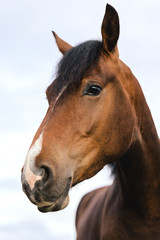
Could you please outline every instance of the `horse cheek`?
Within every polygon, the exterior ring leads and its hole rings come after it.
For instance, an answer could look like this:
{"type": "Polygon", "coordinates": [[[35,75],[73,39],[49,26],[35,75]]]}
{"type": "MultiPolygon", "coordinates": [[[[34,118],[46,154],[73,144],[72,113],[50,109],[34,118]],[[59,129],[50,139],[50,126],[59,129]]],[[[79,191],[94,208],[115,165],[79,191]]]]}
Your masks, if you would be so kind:
{"type": "Polygon", "coordinates": [[[126,152],[129,147],[131,143],[133,130],[134,128],[135,123],[134,114],[131,109],[129,101],[125,101],[125,105],[122,104],[119,104],[118,109],[112,109],[112,112],[106,122],[107,127],[105,127],[106,131],[104,133],[103,131],[104,139],[105,153],[106,155],[107,163],[111,161],[113,157],[114,159],[120,157],[122,153],[126,152]],[[122,105],[123,105],[123,109],[122,106],[122,105]]]}

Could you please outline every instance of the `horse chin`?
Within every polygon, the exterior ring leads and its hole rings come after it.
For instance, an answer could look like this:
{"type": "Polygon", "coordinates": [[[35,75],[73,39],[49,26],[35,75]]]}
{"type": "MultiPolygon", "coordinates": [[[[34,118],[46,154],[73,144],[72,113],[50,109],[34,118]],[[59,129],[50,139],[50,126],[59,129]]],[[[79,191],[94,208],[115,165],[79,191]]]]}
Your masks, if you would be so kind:
{"type": "Polygon", "coordinates": [[[63,196],[62,196],[53,203],[51,205],[38,207],[38,209],[39,211],[44,213],[48,212],[52,212],[61,210],[68,206],[69,202],[69,195],[66,196],[68,197],[63,198],[63,196]]]}
{"type": "MultiPolygon", "coordinates": [[[[42,212],[52,212],[61,210],[65,208],[69,203],[69,191],[71,187],[72,183],[72,177],[68,178],[66,185],[64,189],[59,196],[56,197],[56,195],[51,196],[50,193],[54,194],[53,193],[53,189],[49,189],[48,191],[44,192],[42,192],[42,198],[44,194],[45,195],[45,199],[43,202],[43,200],[38,204],[36,203],[37,206],[39,211],[42,212]],[[53,201],[46,201],[48,197],[48,199],[53,199],[53,201]]],[[[59,186],[59,188],[63,188],[61,187],[59,186]]]]}

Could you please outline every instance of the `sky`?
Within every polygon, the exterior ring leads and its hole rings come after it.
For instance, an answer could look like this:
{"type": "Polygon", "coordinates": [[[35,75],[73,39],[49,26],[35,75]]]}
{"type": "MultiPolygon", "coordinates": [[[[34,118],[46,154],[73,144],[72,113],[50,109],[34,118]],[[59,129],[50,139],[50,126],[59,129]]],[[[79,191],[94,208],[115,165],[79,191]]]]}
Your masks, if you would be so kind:
{"type": "MultiPolygon", "coordinates": [[[[79,1],[75,0],[47,0],[43,1],[37,0],[0,0],[0,108],[1,112],[0,123],[0,226],[0,240],[21,240],[32,239],[62,240],[67,239],[74,240],[76,235],[74,226],[76,209],[81,197],[87,192],[97,187],[111,184],[110,170],[106,167],[92,179],[85,181],[74,188],[70,193],[70,203],[67,208],[57,213],[50,213],[44,214],[40,213],[34,205],[30,203],[21,188],[20,175],[23,164],[30,144],[36,131],[44,116],[48,106],[45,94],[46,87],[53,81],[57,63],[61,57],[51,32],[53,30],[62,38],[73,46],[81,42],[92,39],[101,39],[101,24],[105,11],[106,1],[102,0],[83,0],[79,1]]],[[[144,93],[148,103],[159,134],[160,134],[160,110],[159,106],[160,100],[160,61],[159,57],[160,53],[160,4],[159,0],[140,0],[129,1],[125,0],[118,1],[110,0],[108,3],[112,5],[117,9],[120,19],[120,37],[118,45],[121,59],[128,65],[141,84],[144,93]]]]}

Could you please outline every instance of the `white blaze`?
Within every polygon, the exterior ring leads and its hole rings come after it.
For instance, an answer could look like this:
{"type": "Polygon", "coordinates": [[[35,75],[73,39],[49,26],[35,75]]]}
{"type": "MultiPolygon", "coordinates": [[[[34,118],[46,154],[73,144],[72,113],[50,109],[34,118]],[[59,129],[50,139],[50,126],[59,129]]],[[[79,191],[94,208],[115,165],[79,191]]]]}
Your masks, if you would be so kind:
{"type": "Polygon", "coordinates": [[[23,176],[30,186],[31,190],[32,189],[34,188],[34,185],[37,180],[41,180],[42,176],[42,169],[38,169],[35,165],[35,160],[36,158],[40,153],[42,149],[42,146],[43,132],[42,132],[39,137],[34,143],[31,148],[30,148],[26,157],[25,163],[24,165],[23,176]]]}
{"type": "Polygon", "coordinates": [[[68,86],[64,86],[56,98],[54,104],[52,108],[52,111],[54,109],[56,104],[58,100],[61,96],[67,87],[68,86]]]}
{"type": "MultiPolygon", "coordinates": [[[[42,149],[43,131],[42,129],[42,132],[39,137],[34,143],[31,148],[30,148],[26,157],[25,164],[24,163],[23,177],[27,182],[30,186],[31,190],[33,189],[35,184],[37,180],[41,180],[42,179],[43,171],[42,169],[38,169],[35,165],[35,162],[36,158],[40,153],[42,149]]],[[[64,86],[59,94],[55,100],[53,107],[53,111],[56,104],[56,103],[60,97],[63,93],[66,88],[66,86],[64,86]]]]}

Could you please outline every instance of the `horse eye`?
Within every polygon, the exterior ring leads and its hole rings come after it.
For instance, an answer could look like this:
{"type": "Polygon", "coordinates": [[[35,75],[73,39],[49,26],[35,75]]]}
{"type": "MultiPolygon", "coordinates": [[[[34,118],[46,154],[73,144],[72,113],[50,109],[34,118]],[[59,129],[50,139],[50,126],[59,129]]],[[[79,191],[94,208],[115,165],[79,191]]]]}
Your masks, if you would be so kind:
{"type": "Polygon", "coordinates": [[[84,95],[96,96],[100,94],[102,90],[102,88],[98,85],[91,85],[86,89],[85,90],[83,94],[84,95]]]}

